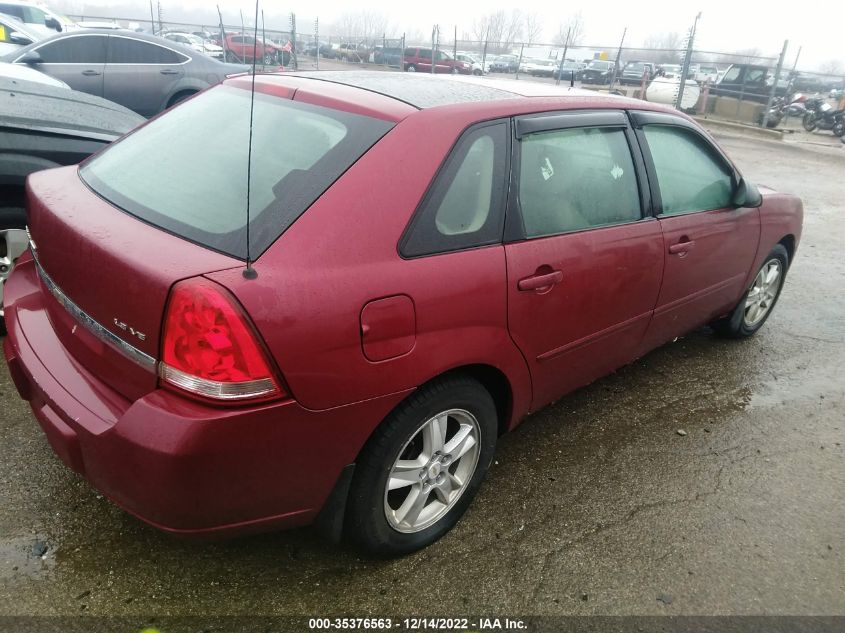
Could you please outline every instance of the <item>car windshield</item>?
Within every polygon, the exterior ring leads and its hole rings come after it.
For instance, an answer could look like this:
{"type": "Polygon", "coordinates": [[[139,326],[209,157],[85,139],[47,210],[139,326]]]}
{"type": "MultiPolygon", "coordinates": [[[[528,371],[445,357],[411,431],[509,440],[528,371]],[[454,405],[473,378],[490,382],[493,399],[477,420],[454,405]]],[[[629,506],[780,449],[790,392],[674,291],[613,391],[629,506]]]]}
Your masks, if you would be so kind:
{"type": "Polygon", "coordinates": [[[250,91],[230,86],[219,86],[154,120],[107,149],[80,169],[80,176],[96,193],[116,206],[146,222],[214,250],[243,259],[247,256],[246,235],[250,234],[250,256],[256,257],[265,250],[342,174],[393,126],[390,122],[258,93],[255,97],[250,189],[250,221],[247,233],[246,213],[250,91]]]}
{"type": "Polygon", "coordinates": [[[593,61],[588,64],[588,68],[605,71],[610,67],[610,63],[605,61],[593,61]]]}
{"type": "Polygon", "coordinates": [[[626,70],[641,73],[645,69],[644,63],[640,62],[635,62],[627,64],[626,70]]]}

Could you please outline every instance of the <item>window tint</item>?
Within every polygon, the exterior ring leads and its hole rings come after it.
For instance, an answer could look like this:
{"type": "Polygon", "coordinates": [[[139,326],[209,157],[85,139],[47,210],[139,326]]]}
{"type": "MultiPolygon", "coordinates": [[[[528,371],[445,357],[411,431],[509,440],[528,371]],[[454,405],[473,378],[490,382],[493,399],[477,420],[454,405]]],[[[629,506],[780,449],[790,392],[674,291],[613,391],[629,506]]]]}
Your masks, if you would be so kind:
{"type": "Polygon", "coordinates": [[[431,254],[497,243],[501,239],[504,216],[503,209],[507,185],[506,162],[508,127],[504,122],[473,129],[463,136],[447,160],[414,218],[400,248],[402,255],[410,257],[431,254]]]}
{"type": "Polygon", "coordinates": [[[24,17],[23,7],[19,5],[14,5],[0,4],[0,12],[5,14],[16,18],[23,22],[26,21],[24,17]]]}
{"type": "Polygon", "coordinates": [[[169,49],[150,43],[129,38],[111,36],[109,40],[109,48],[108,63],[119,64],[177,64],[186,60],[187,58],[169,49]]]}
{"type": "Polygon", "coordinates": [[[90,36],[76,36],[64,38],[47,44],[37,49],[37,51],[45,63],[68,63],[91,64],[105,64],[106,52],[106,36],[92,35],[90,36]]]}
{"type": "Polygon", "coordinates": [[[657,125],[644,126],[644,132],[655,168],[662,201],[662,214],[669,215],[693,211],[718,209],[730,206],[733,188],[732,173],[706,141],[691,131],[677,127],[657,125]]]}
{"type": "Polygon", "coordinates": [[[574,128],[533,134],[523,137],[520,150],[519,200],[526,237],[536,237],[641,219],[639,190],[634,165],[623,129],[597,128],[574,128]]]}
{"type": "Polygon", "coordinates": [[[43,11],[35,7],[24,7],[24,14],[25,22],[40,25],[45,25],[47,16],[43,11]]]}
{"type": "MultiPolygon", "coordinates": [[[[189,240],[242,259],[246,253],[247,146],[250,117],[250,90],[219,85],[198,98],[187,102],[112,145],[79,170],[82,177],[99,195],[139,218],[189,240]]],[[[255,97],[251,172],[249,233],[252,257],[260,255],[342,174],[393,126],[389,122],[258,93],[255,97]]]]}

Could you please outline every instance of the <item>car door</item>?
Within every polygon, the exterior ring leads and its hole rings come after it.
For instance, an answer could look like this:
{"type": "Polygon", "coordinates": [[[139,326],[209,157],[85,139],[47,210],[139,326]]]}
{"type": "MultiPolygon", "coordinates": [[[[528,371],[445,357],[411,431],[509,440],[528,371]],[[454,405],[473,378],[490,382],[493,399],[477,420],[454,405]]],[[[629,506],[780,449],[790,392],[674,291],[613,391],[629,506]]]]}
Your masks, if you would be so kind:
{"type": "Polygon", "coordinates": [[[510,332],[530,367],[534,394],[532,408],[536,409],[565,393],[590,382],[635,358],[658,296],[663,263],[663,243],[658,222],[650,215],[649,194],[637,145],[625,114],[619,110],[526,117],[518,119],[505,241],[507,267],[508,319],[510,332]]]}
{"type": "Polygon", "coordinates": [[[174,92],[178,83],[185,74],[184,65],[189,59],[187,56],[159,44],[121,35],[109,36],[107,64],[105,70],[104,97],[125,106],[144,116],[151,116],[157,113],[167,105],[167,100],[174,92]]]}
{"type": "Polygon", "coordinates": [[[729,161],[692,123],[675,115],[637,112],[632,113],[652,185],[652,197],[664,240],[665,260],[662,286],[645,344],[652,347],[681,336],[732,309],[745,290],[748,276],[756,253],[760,232],[759,210],[754,208],[738,208],[731,203],[739,176],[729,161]]]}
{"type": "Polygon", "coordinates": [[[103,77],[105,64],[107,35],[98,34],[74,34],[49,41],[33,49],[38,53],[42,61],[31,66],[42,72],[66,83],[73,89],[97,96],[103,97],[103,77]]]}

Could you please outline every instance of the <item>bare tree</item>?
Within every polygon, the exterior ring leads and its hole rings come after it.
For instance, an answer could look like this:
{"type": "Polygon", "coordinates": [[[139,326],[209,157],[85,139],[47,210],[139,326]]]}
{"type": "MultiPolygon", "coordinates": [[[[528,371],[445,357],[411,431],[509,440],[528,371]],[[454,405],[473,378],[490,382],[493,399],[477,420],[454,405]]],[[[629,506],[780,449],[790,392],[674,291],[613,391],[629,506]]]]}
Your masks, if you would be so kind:
{"type": "Polygon", "coordinates": [[[524,15],[520,9],[514,9],[509,13],[503,10],[484,15],[474,21],[471,32],[474,39],[481,41],[488,41],[491,45],[491,49],[500,52],[510,52],[514,44],[523,34],[524,15]]]}
{"type": "Polygon", "coordinates": [[[524,26],[524,35],[529,45],[538,42],[543,36],[545,20],[542,14],[534,12],[525,14],[523,22],[524,26]]]}
{"type": "Polygon", "coordinates": [[[841,75],[845,74],[845,68],[840,60],[831,59],[826,61],[819,66],[819,73],[830,75],[841,75]]]}
{"type": "Polygon", "coordinates": [[[585,27],[582,13],[579,11],[560,23],[558,31],[554,39],[554,43],[558,45],[563,45],[567,43],[567,34],[569,34],[568,46],[578,46],[583,41],[585,27]]]}
{"type": "Polygon", "coordinates": [[[654,33],[645,39],[643,44],[644,48],[638,56],[642,58],[642,61],[650,61],[656,63],[678,63],[681,58],[682,40],[680,34],[676,32],[654,33]]]}
{"type": "Polygon", "coordinates": [[[336,35],[352,39],[370,41],[380,39],[388,33],[392,35],[394,30],[387,15],[382,12],[371,10],[358,10],[358,11],[342,13],[332,26],[332,32],[336,35]]]}

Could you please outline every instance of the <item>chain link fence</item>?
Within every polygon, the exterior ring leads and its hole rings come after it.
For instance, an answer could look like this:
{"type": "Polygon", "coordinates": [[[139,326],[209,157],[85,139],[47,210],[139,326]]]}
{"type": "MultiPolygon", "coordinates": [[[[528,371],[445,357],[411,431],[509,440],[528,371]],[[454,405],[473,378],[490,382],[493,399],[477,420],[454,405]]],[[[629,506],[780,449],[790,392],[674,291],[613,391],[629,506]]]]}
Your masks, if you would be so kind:
{"type": "MultiPolygon", "coordinates": [[[[408,69],[404,51],[409,47],[432,51],[435,59],[456,58],[466,61],[478,74],[570,84],[589,89],[610,91],[632,97],[674,105],[687,112],[750,124],[798,122],[801,117],[801,105],[792,103],[797,95],[812,96],[840,108],[845,80],[843,76],[801,71],[789,67],[777,56],[682,48],[650,48],[606,44],[569,46],[555,43],[459,39],[433,29],[431,38],[378,35],[365,36],[307,33],[259,27],[258,39],[288,49],[276,61],[286,68],[298,69],[343,68],[369,68],[399,71],[408,69]],[[767,112],[779,114],[769,120],[767,112]]],[[[220,26],[160,21],[154,18],[124,18],[79,15],[70,17],[78,21],[111,23],[123,28],[163,34],[176,31],[194,34],[220,42],[220,26]]],[[[247,38],[254,34],[254,28],[244,24],[227,24],[222,27],[227,35],[247,38]]],[[[227,60],[239,62],[248,61],[232,50],[227,50],[227,60]]],[[[435,71],[441,72],[450,68],[435,62],[435,71]]]]}

